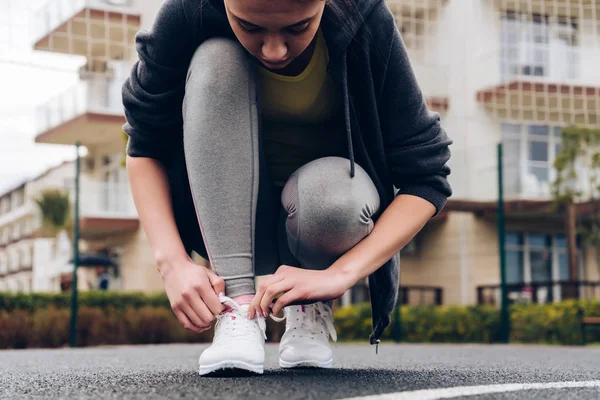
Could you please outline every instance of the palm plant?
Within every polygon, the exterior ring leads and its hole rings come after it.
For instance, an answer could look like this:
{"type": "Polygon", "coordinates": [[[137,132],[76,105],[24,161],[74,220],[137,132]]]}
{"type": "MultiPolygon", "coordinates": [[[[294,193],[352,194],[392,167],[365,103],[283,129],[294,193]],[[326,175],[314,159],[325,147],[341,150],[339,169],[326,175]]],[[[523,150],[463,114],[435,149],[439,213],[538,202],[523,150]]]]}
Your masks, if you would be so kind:
{"type": "Polygon", "coordinates": [[[41,232],[42,236],[50,236],[55,237],[60,231],[65,230],[70,234],[73,223],[71,216],[71,205],[68,193],[55,189],[47,189],[42,191],[39,197],[34,199],[40,209],[42,216],[42,227],[41,232]]]}

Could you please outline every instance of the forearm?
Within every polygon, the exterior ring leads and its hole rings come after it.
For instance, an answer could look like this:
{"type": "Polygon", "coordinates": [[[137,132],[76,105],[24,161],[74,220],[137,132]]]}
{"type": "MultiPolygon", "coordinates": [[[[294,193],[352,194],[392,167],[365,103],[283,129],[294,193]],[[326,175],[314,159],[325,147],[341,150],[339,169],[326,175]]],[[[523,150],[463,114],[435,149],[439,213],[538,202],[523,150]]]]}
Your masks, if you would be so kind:
{"type": "Polygon", "coordinates": [[[168,183],[165,171],[161,164],[156,160],[151,158],[127,156],[127,168],[133,197],[142,226],[149,239],[159,271],[163,276],[166,266],[174,260],[188,257],[176,226],[169,192],[168,183]]]}
{"type": "Polygon", "coordinates": [[[435,213],[435,207],[428,201],[412,195],[398,195],[382,214],[375,225],[373,231],[362,241],[336,261],[329,269],[333,272],[338,272],[348,281],[347,286],[351,287],[357,282],[373,273],[411,241],[435,213]]]}

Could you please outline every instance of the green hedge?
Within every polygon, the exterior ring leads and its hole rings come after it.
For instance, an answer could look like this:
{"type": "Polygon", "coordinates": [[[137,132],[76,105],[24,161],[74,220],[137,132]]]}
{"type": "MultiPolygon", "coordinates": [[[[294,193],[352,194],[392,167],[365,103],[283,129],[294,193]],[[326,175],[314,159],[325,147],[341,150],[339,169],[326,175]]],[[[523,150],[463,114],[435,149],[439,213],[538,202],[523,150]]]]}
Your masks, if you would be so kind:
{"type": "MultiPolygon", "coordinates": [[[[406,342],[457,343],[493,343],[498,341],[498,333],[500,325],[499,312],[498,308],[478,306],[467,307],[457,306],[425,307],[409,307],[401,307],[402,340],[406,342]]],[[[586,316],[600,316],[600,301],[566,301],[561,303],[541,305],[532,304],[526,305],[515,305],[511,307],[511,342],[518,343],[556,344],[573,345],[581,343],[581,328],[578,313],[581,309],[586,316]]],[[[370,307],[367,303],[355,306],[338,309],[335,313],[338,336],[346,340],[364,340],[371,333],[370,307]]],[[[588,342],[600,342],[600,326],[588,326],[586,338],[588,342]]],[[[394,317],[391,325],[384,333],[383,340],[392,340],[394,317]]]]}
{"type": "MultiPolygon", "coordinates": [[[[166,295],[163,293],[149,295],[141,293],[122,293],[106,291],[91,291],[79,293],[79,305],[100,308],[105,308],[112,307],[118,310],[122,310],[128,307],[138,308],[146,306],[155,307],[169,307],[169,301],[166,295]]],[[[13,311],[11,310],[20,309],[32,311],[42,308],[53,306],[59,308],[69,308],[71,303],[71,298],[70,293],[52,294],[43,294],[39,293],[29,294],[10,294],[0,292],[0,310],[13,311]]]]}
{"type": "MultiPolygon", "coordinates": [[[[78,320],[78,344],[82,346],[97,345],[169,343],[176,342],[206,342],[212,338],[212,330],[199,335],[182,328],[170,309],[168,299],[164,294],[150,295],[135,293],[97,292],[81,293],[78,320]]],[[[61,294],[53,295],[44,294],[14,295],[0,293],[0,348],[59,347],[68,345],[68,337],[70,296],[61,294]]],[[[413,307],[402,307],[402,337],[405,342],[488,343],[496,342],[499,329],[499,314],[497,308],[476,306],[472,307],[447,306],[437,307],[413,307]]],[[[562,344],[578,344],[582,341],[578,313],[581,308],[587,316],[600,316],[600,301],[567,301],[548,305],[514,305],[511,309],[511,342],[523,343],[562,344]]],[[[368,303],[335,310],[336,329],[340,340],[353,340],[366,342],[371,332],[371,312],[368,303]]],[[[275,323],[269,318],[267,324],[269,341],[279,341],[285,325],[275,323]]],[[[588,327],[587,342],[600,342],[600,327],[588,327]]],[[[383,340],[390,342],[392,338],[394,320],[391,326],[384,332],[383,340]]]]}

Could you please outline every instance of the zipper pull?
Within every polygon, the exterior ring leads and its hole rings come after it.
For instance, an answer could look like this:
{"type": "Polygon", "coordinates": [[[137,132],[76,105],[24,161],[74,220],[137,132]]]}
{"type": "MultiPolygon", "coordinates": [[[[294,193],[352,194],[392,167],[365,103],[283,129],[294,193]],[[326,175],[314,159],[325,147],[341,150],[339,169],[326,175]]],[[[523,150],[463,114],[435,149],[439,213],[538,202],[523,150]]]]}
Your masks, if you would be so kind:
{"type": "Polygon", "coordinates": [[[376,354],[378,354],[378,348],[380,341],[381,340],[377,340],[374,342],[370,344],[375,344],[376,346],[376,354]]]}

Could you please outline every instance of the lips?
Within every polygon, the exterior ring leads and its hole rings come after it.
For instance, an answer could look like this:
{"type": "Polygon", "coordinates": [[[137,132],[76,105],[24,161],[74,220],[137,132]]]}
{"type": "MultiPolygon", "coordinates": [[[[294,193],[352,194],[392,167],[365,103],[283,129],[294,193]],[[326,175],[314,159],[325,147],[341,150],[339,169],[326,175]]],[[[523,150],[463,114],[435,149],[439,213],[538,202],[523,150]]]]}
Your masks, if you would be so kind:
{"type": "Polygon", "coordinates": [[[282,62],[278,62],[276,63],[265,61],[267,60],[259,60],[266,66],[274,68],[287,66],[286,65],[289,63],[290,60],[288,59],[282,62]]]}

